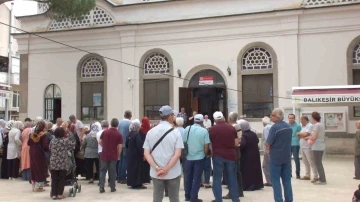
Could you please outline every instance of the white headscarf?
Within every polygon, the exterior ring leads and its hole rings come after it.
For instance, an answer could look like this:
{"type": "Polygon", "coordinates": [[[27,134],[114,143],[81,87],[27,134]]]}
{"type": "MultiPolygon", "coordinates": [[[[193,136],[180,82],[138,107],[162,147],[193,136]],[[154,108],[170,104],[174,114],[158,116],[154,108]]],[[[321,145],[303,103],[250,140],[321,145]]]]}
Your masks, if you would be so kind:
{"type": "Polygon", "coordinates": [[[132,122],[129,128],[130,133],[132,131],[136,131],[136,132],[140,130],[141,124],[139,120],[140,119],[136,119],[133,121],[132,122]]]}
{"type": "Polygon", "coordinates": [[[89,134],[91,137],[96,138],[97,133],[101,130],[101,124],[98,122],[96,122],[92,124],[90,133],[89,134]]]}

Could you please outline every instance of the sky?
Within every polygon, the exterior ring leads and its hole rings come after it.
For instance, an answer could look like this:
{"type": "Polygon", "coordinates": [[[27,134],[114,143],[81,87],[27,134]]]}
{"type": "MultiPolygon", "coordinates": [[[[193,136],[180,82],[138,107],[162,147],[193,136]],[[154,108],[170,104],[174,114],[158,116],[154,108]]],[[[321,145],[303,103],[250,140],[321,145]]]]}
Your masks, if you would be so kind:
{"type": "MultiPolygon", "coordinates": [[[[37,2],[36,2],[29,0],[15,0],[13,1],[14,3],[14,15],[17,16],[32,15],[37,14],[37,2]]],[[[11,3],[11,2],[7,2],[6,4],[10,9],[11,3]]]]}

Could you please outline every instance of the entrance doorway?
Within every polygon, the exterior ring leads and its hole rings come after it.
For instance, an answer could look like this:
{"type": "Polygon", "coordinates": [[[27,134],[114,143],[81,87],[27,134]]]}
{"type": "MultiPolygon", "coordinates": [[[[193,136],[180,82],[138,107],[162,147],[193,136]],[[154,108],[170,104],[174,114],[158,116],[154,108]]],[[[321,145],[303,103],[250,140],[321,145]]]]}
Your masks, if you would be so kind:
{"type": "Polygon", "coordinates": [[[218,111],[224,112],[223,113],[226,118],[228,113],[227,106],[227,100],[226,87],[225,82],[222,76],[217,72],[213,70],[204,70],[195,74],[191,79],[188,88],[179,88],[179,108],[184,107],[189,118],[192,116],[193,110],[204,115],[208,115],[213,122],[213,112],[218,111]]]}
{"type": "Polygon", "coordinates": [[[62,106],[61,101],[61,92],[60,88],[56,85],[54,84],[52,84],[48,86],[45,91],[45,119],[52,122],[53,123],[55,123],[57,118],[61,118],[61,110],[62,106]]]}

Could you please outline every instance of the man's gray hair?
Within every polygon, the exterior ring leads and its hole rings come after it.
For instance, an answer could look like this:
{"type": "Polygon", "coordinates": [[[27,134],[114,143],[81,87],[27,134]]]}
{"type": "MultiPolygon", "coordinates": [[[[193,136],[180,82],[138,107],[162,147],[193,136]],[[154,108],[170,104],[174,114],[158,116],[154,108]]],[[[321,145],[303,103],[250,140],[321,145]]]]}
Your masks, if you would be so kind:
{"type": "Polygon", "coordinates": [[[280,108],[276,108],[272,111],[276,113],[276,118],[277,116],[280,120],[284,120],[284,113],[280,108]]]}
{"type": "Polygon", "coordinates": [[[238,114],[235,112],[231,112],[229,115],[229,120],[230,118],[231,122],[236,123],[236,122],[238,118],[238,114]]]}
{"type": "Polygon", "coordinates": [[[270,118],[267,116],[265,116],[262,120],[263,123],[266,124],[270,124],[271,122],[270,118]]]}
{"type": "Polygon", "coordinates": [[[109,122],[107,120],[103,120],[101,123],[101,127],[104,128],[109,128],[109,122]]]}
{"type": "Polygon", "coordinates": [[[177,127],[178,125],[179,127],[184,125],[184,119],[182,117],[177,117],[176,120],[177,127]]]}
{"type": "Polygon", "coordinates": [[[35,125],[39,122],[43,120],[43,118],[41,117],[36,117],[36,119],[34,121],[34,125],[35,125]]]}

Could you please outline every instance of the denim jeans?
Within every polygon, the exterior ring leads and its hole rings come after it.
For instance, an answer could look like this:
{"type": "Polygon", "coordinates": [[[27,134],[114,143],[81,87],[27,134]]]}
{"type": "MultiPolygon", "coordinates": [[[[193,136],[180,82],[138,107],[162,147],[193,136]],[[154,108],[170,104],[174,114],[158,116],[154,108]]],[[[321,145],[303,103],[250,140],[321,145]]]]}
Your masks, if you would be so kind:
{"type": "Polygon", "coordinates": [[[204,170],[205,161],[205,157],[204,159],[198,160],[187,160],[186,163],[186,170],[185,174],[186,178],[185,191],[185,197],[186,199],[190,199],[191,202],[196,202],[198,198],[198,193],[200,188],[201,182],[201,176],[204,170]]]}
{"type": "Polygon", "coordinates": [[[211,157],[205,157],[204,173],[204,184],[208,184],[210,183],[211,169],[212,169],[211,166],[211,157]]]}
{"type": "Polygon", "coordinates": [[[274,197],[274,201],[277,202],[284,202],[282,194],[282,189],[280,181],[280,177],[281,178],[284,191],[285,198],[285,202],[293,202],[293,197],[291,181],[291,161],[287,163],[279,165],[275,164],[270,161],[270,173],[271,183],[273,187],[274,197]]]}
{"type": "Polygon", "coordinates": [[[126,155],[127,157],[127,152],[125,147],[123,147],[122,152],[120,156],[120,159],[117,171],[117,179],[120,180],[126,180],[127,176],[126,174],[127,166],[127,162],[126,155]]]}
{"type": "Polygon", "coordinates": [[[212,158],[213,162],[213,167],[214,173],[213,180],[213,184],[212,188],[215,199],[216,202],[222,202],[222,192],[221,181],[224,169],[226,172],[226,177],[228,186],[230,193],[230,197],[232,200],[232,202],[239,202],[239,193],[237,179],[236,162],[219,157],[214,157],[212,158]]]}
{"type": "Polygon", "coordinates": [[[296,168],[296,176],[300,176],[300,161],[299,156],[300,146],[291,146],[291,152],[295,162],[296,168]]]}

